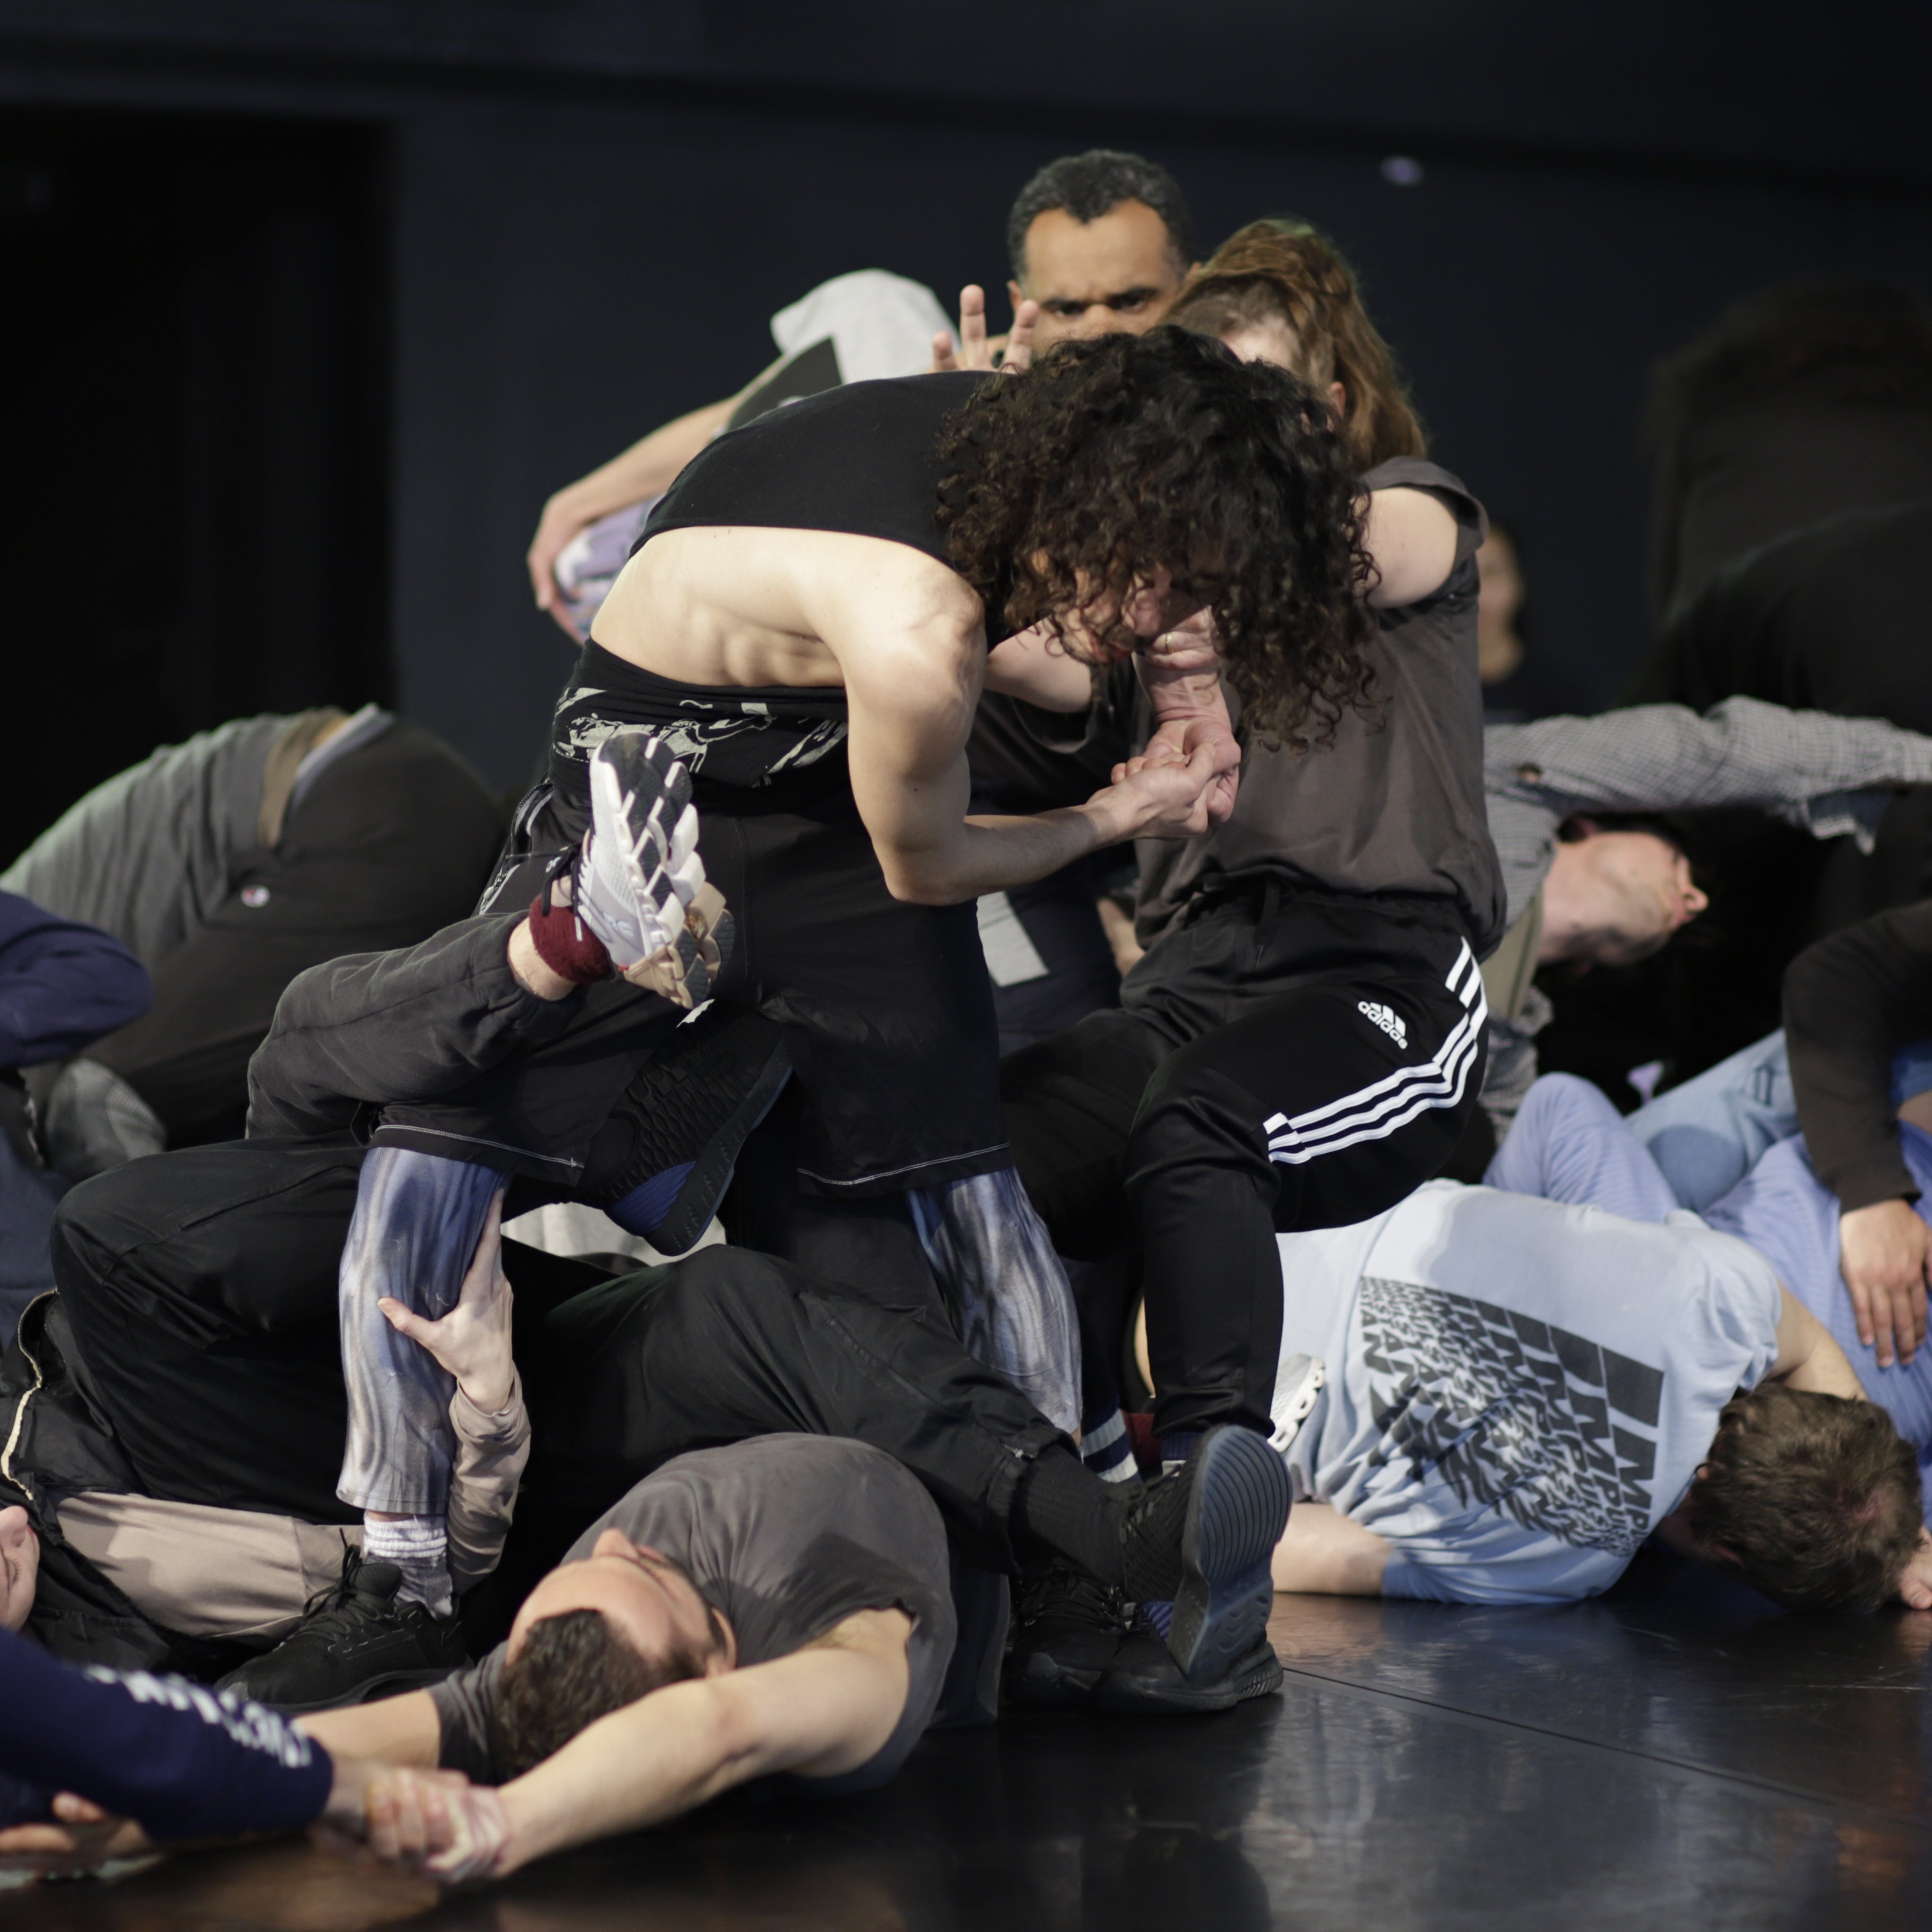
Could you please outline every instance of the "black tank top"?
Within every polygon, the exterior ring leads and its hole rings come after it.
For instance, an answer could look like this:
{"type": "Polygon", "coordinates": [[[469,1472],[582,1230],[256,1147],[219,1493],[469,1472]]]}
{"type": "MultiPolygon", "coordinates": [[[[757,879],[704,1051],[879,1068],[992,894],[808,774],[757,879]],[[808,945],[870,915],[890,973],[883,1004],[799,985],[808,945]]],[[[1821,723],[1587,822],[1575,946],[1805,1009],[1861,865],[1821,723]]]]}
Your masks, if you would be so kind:
{"type": "Polygon", "coordinates": [[[860,382],[790,403],[713,440],[687,465],[654,509],[634,549],[670,530],[703,526],[766,526],[846,532],[899,542],[946,562],[945,539],[935,514],[944,467],[936,452],[943,419],[965,402],[986,376],[962,373],[860,382]]]}
{"type": "MultiPolygon", "coordinates": [[[[968,399],[985,376],[962,373],[860,382],[790,403],[716,439],[690,462],[657,506],[634,549],[669,529],[722,526],[801,529],[853,533],[902,542],[945,562],[944,536],[935,516],[943,464],[936,452],[943,419],[968,399]]],[[[572,830],[588,814],[587,759],[612,731],[640,724],[657,733],[690,770],[698,803],[722,809],[794,809],[850,796],[845,757],[846,700],[843,688],[706,687],[678,682],[643,670],[589,643],[557,706],[548,763],[554,793],[572,830]]]]}

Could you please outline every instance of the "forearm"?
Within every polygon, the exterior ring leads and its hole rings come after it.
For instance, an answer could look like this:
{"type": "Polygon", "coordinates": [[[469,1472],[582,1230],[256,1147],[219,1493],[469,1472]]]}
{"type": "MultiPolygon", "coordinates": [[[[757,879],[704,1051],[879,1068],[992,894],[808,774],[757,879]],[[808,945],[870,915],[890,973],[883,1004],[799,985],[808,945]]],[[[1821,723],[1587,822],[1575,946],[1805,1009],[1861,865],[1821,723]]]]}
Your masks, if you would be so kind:
{"type": "Polygon", "coordinates": [[[1768,1378],[1796,1389],[1858,1400],[1869,1399],[1849,1360],[1830,1334],[1787,1289],[1781,1292],[1780,1316],[1777,1330],[1778,1352],[1768,1378]]]}
{"type": "Polygon", "coordinates": [[[1652,705],[1614,710],[1593,718],[1558,717],[1523,725],[1492,727],[1485,734],[1486,764],[1506,787],[1511,774],[1533,770],[1537,794],[1563,810],[1659,811],[1713,807],[1751,807],[1800,815],[1808,802],[1838,793],[1932,781],[1932,740],[1876,721],[1847,719],[1735,698],[1701,715],[1682,705],[1652,705]]]}
{"type": "Polygon", "coordinates": [[[1273,1556],[1272,1570],[1274,1588],[1280,1592],[1373,1596],[1382,1593],[1383,1575],[1391,1552],[1389,1543],[1328,1504],[1298,1502],[1273,1556]]]}
{"type": "Polygon", "coordinates": [[[1918,1191],[1900,1154],[1891,1094],[1891,1061],[1897,1048],[1932,1034],[1932,903],[1880,915],[1828,938],[1802,953],[1787,971],[1784,984],[1784,1015],[1792,1078],[1802,1126],[1814,1167],[1847,1212],[1888,1198],[1916,1198],[1918,1191]]]}
{"type": "Polygon", "coordinates": [[[1028,816],[974,816],[961,820],[954,835],[927,846],[880,853],[890,891],[903,902],[937,906],[956,904],[1043,878],[1126,835],[1110,830],[1106,815],[1089,804],[1028,816]]]}
{"type": "Polygon", "coordinates": [[[426,1692],[416,1691],[368,1704],[312,1714],[298,1719],[295,1727],[320,1743],[334,1756],[373,1760],[393,1765],[428,1768],[436,1766],[440,1754],[441,1727],[433,1701],[426,1692]]]}
{"type": "Polygon", "coordinates": [[[656,429],[610,460],[554,494],[545,506],[545,520],[566,520],[579,526],[664,492],[692,458],[722,428],[737,400],[735,397],[704,406],[656,429]]]}
{"type": "Polygon", "coordinates": [[[544,1763],[502,1788],[501,1796],[511,1828],[511,1839],[496,1870],[499,1876],[560,1850],[668,1821],[759,1774],[764,1767],[756,1742],[724,1736],[716,1722],[708,1680],[658,1692],[591,1726],[544,1763]]]}
{"type": "Polygon", "coordinates": [[[458,1450],[452,1473],[447,1517],[449,1564],[453,1587],[459,1596],[496,1569],[512,1523],[518,1486],[529,1456],[530,1429],[520,1385],[514,1382],[507,1398],[492,1412],[469,1400],[460,1386],[452,1398],[449,1411],[458,1450]]]}

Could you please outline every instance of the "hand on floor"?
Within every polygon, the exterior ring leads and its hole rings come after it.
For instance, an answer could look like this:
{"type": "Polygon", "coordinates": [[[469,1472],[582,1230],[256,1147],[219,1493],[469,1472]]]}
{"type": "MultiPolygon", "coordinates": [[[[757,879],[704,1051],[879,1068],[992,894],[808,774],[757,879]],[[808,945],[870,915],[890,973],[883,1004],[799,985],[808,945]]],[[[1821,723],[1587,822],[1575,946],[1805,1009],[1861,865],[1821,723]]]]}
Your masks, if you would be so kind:
{"type": "Polygon", "coordinates": [[[30,1823],[0,1830],[0,1870],[44,1876],[72,1876],[96,1872],[112,1862],[145,1856],[155,1849],[139,1824],[108,1814],[92,1802],[72,1793],[60,1793],[52,1802],[57,1822],[30,1823]]]}

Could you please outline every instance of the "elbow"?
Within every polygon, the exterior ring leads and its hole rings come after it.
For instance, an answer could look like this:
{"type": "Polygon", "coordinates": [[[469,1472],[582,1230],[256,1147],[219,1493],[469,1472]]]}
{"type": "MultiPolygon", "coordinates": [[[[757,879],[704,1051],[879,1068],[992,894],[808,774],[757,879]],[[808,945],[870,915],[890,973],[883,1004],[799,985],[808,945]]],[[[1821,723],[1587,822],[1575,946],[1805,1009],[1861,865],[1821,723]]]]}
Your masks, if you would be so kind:
{"type": "Polygon", "coordinates": [[[956,883],[935,868],[899,860],[882,861],[882,869],[890,896],[901,904],[942,908],[976,896],[959,890],[956,883]]]}

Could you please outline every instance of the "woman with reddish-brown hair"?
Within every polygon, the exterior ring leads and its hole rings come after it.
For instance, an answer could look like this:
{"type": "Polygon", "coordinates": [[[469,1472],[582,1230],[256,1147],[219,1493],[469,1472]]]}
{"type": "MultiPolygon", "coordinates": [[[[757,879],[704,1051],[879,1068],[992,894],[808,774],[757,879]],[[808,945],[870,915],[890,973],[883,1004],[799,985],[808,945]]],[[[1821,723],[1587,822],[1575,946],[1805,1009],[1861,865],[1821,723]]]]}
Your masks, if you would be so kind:
{"type": "MultiPolygon", "coordinates": [[[[1156,640],[1145,655],[1167,674],[1158,728],[1130,679],[1109,684],[1109,703],[1148,761],[1165,762],[1233,722],[1243,749],[1232,815],[1206,836],[1142,852],[1137,933],[1146,951],[1123,982],[1121,1005],[1006,1059],[1002,1085],[1020,1173],[1064,1255],[1099,1260],[1133,1236],[1142,1256],[1156,1432],[1168,1457],[1223,1422],[1273,1434],[1284,1296],[1315,1291],[1282,1278],[1276,1234],[1366,1222],[1445,1168],[1478,1113],[1487,1018],[1478,964],[1503,935],[1504,897],[1484,805],[1475,552],[1486,526],[1482,508],[1456,478],[1428,460],[1423,428],[1340,251],[1305,224],[1269,220],[1242,229],[1189,278],[1167,321],[1289,372],[1313,394],[1359,486],[1359,598],[1373,625],[1367,645],[1284,731],[1226,675],[1210,622],[1198,618],[1156,640]],[[1172,699],[1177,674],[1192,669],[1193,716],[1172,699]]],[[[1280,1667],[1264,1641],[1214,1685],[1184,1683],[1144,1636],[1105,1625],[1048,1582],[1022,1599],[1008,1690],[1019,1699],[1064,1703],[1092,1694],[1111,1707],[1213,1708],[1273,1688],[1280,1667]]],[[[1084,1310],[1084,1449],[1090,1463],[1132,1472],[1109,1370],[1121,1358],[1118,1311],[1084,1310]]]]}

